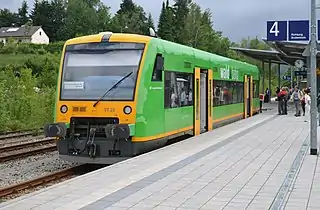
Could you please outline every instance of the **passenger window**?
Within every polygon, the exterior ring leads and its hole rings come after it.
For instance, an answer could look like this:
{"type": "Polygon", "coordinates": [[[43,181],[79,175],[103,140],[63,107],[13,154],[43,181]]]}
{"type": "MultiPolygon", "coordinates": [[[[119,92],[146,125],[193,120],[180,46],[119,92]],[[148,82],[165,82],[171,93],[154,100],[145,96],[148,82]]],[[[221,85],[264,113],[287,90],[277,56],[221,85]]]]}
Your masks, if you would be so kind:
{"type": "Polygon", "coordinates": [[[152,79],[152,81],[162,81],[162,74],[164,67],[164,59],[161,54],[157,54],[153,70],[152,79]]]}
{"type": "Polygon", "coordinates": [[[244,87],[242,82],[225,81],[221,81],[215,80],[213,84],[213,106],[229,105],[230,104],[243,103],[243,93],[244,95],[243,89],[244,87]]]}
{"type": "Polygon", "coordinates": [[[191,73],[173,72],[169,71],[165,71],[165,79],[164,86],[165,84],[164,98],[164,102],[165,108],[175,108],[189,106],[193,106],[194,102],[193,101],[193,74],[191,73]]]}

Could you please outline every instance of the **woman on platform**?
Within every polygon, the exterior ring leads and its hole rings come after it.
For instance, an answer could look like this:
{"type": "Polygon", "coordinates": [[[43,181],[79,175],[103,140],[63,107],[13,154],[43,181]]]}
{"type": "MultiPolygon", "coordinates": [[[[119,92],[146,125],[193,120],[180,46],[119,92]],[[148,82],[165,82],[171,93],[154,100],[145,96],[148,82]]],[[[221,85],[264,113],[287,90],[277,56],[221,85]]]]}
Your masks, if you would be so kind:
{"type": "Polygon", "coordinates": [[[310,94],[309,96],[310,90],[308,89],[306,90],[305,91],[304,99],[305,105],[305,122],[309,122],[308,121],[310,118],[310,111],[311,101],[310,94]]]}
{"type": "Polygon", "coordinates": [[[301,105],[303,113],[303,116],[305,116],[305,111],[306,113],[305,107],[306,104],[305,101],[306,90],[308,89],[304,89],[302,90],[303,96],[301,100],[301,105]]]}

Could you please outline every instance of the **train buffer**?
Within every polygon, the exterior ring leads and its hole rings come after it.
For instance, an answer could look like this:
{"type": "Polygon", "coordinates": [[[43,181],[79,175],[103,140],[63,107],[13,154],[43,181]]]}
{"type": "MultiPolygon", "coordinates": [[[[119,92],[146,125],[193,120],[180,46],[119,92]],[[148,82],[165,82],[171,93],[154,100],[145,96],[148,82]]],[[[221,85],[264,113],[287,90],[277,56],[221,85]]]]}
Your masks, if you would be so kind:
{"type": "Polygon", "coordinates": [[[236,122],[192,138],[110,166],[72,179],[0,204],[0,209],[64,209],[103,210],[128,209],[132,210],[153,209],[167,210],[172,209],[186,210],[191,209],[213,210],[218,209],[281,209],[320,209],[320,162],[317,156],[309,156],[309,126],[302,117],[298,118],[294,117],[293,111],[289,111],[288,116],[278,116],[275,108],[250,118],[236,122]]]}

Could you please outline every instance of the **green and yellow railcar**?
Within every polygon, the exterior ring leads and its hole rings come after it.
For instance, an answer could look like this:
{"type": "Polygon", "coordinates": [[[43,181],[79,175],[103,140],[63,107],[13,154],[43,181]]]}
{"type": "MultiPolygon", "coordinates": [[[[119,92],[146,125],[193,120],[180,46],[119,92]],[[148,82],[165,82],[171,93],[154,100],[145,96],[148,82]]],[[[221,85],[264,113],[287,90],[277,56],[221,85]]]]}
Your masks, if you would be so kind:
{"type": "Polygon", "coordinates": [[[256,66],[153,37],[131,34],[105,33],[81,37],[68,40],[65,44],[59,74],[55,112],[55,123],[45,125],[46,137],[57,137],[57,145],[60,157],[68,161],[86,163],[100,163],[107,164],[116,162],[153,150],[162,146],[171,138],[186,134],[198,135],[225,124],[248,117],[259,111],[259,71],[256,66]]]}

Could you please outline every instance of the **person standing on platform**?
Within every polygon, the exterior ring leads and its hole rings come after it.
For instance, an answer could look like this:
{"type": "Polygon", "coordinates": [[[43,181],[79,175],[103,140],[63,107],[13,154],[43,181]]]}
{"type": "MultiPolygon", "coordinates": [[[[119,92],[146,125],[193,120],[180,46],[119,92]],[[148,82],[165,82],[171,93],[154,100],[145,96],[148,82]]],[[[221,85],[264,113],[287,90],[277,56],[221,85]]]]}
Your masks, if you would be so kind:
{"type": "Polygon", "coordinates": [[[308,122],[308,121],[310,118],[310,114],[311,98],[309,94],[310,92],[308,88],[306,91],[305,89],[304,101],[305,99],[305,114],[304,118],[305,118],[304,122],[308,122]]]}
{"type": "Polygon", "coordinates": [[[278,115],[287,115],[287,110],[286,106],[287,102],[287,93],[284,87],[283,87],[279,93],[278,94],[278,115]]]}
{"type": "Polygon", "coordinates": [[[281,88],[277,87],[275,92],[276,92],[277,97],[276,100],[277,102],[278,100],[278,113],[280,116],[281,112],[281,105],[282,107],[280,100],[279,102],[279,97],[280,89],[281,88]]]}
{"type": "Polygon", "coordinates": [[[260,113],[262,113],[262,107],[264,100],[264,94],[263,93],[259,95],[260,103],[260,113]]]}
{"type": "Polygon", "coordinates": [[[303,113],[303,116],[305,116],[305,99],[306,89],[304,89],[303,91],[302,89],[303,96],[301,100],[301,105],[303,113]]]}
{"type": "Polygon", "coordinates": [[[270,93],[269,88],[266,88],[265,95],[265,99],[264,103],[268,103],[270,100],[270,93]]]}
{"type": "Polygon", "coordinates": [[[277,93],[278,108],[278,115],[282,115],[283,111],[283,109],[281,108],[283,108],[282,104],[283,100],[281,99],[283,99],[280,93],[280,88],[277,87],[276,93],[277,93]]]}
{"type": "Polygon", "coordinates": [[[287,103],[289,99],[288,98],[289,93],[286,88],[287,87],[283,87],[281,91],[283,96],[283,105],[282,103],[283,108],[282,108],[284,116],[285,115],[287,115],[287,103]]]}
{"type": "Polygon", "coordinates": [[[291,101],[292,99],[295,105],[296,112],[295,116],[298,117],[301,115],[300,107],[301,105],[302,94],[298,87],[296,86],[294,90],[294,91],[291,96],[291,101]]]}

